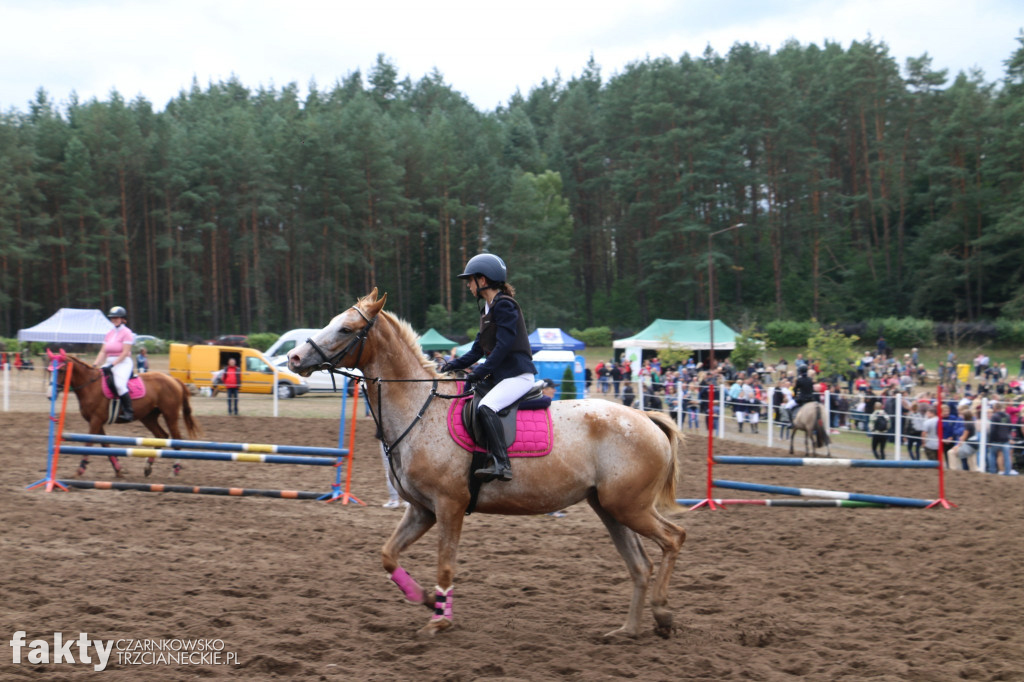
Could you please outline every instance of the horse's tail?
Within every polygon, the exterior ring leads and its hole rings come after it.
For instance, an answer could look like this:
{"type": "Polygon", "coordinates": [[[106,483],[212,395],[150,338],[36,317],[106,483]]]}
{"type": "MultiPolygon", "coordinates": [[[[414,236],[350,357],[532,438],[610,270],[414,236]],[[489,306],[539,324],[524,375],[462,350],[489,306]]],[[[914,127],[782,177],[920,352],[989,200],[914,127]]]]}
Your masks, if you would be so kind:
{"type": "Polygon", "coordinates": [[[190,403],[190,397],[188,387],[179,379],[175,378],[181,392],[182,400],[182,414],[189,436],[194,438],[202,434],[202,430],[198,423],[194,420],[190,403]]]}
{"type": "Polygon", "coordinates": [[[669,470],[655,499],[655,504],[659,509],[678,512],[681,508],[676,501],[676,491],[679,468],[678,463],[679,450],[684,436],[673,420],[663,413],[656,411],[645,412],[649,417],[667,436],[670,444],[671,458],[669,470]]]}
{"type": "Polygon", "coordinates": [[[825,417],[824,408],[820,403],[818,406],[815,423],[816,448],[825,447],[829,442],[828,428],[824,422],[825,417]]]}

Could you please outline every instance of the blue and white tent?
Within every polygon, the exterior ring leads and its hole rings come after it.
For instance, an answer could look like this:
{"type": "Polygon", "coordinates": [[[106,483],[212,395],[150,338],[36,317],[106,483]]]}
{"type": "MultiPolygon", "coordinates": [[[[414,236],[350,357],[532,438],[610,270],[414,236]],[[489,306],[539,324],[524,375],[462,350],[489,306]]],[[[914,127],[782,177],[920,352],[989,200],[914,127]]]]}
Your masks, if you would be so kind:
{"type": "Polygon", "coordinates": [[[531,346],[531,350],[535,353],[542,350],[561,350],[578,351],[584,349],[585,344],[558,328],[537,328],[529,337],[531,346]]]}

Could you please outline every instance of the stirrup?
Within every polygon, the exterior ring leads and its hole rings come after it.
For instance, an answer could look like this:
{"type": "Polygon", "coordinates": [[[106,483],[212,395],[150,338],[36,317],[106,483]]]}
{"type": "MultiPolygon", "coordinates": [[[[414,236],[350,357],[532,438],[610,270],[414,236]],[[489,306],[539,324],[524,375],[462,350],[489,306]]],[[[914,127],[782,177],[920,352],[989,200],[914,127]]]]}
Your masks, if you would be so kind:
{"type": "Polygon", "coordinates": [[[512,470],[510,466],[500,466],[497,462],[493,462],[490,466],[474,471],[474,477],[484,482],[488,482],[494,480],[500,480],[504,482],[509,482],[512,478],[512,470]]]}
{"type": "Polygon", "coordinates": [[[495,466],[492,462],[491,466],[480,469],[474,471],[474,477],[483,482],[489,482],[495,480],[497,477],[497,473],[495,470],[495,466]]]}

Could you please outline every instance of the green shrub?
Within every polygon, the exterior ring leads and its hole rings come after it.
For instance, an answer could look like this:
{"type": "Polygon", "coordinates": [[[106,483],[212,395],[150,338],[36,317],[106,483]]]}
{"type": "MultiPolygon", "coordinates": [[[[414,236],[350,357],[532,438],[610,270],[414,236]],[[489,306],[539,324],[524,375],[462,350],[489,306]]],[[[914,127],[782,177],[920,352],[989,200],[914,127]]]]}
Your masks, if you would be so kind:
{"type": "Polygon", "coordinates": [[[20,348],[20,343],[17,339],[0,337],[0,351],[9,352],[14,352],[20,348]]]}
{"type": "Polygon", "coordinates": [[[279,337],[279,335],[275,333],[258,333],[248,335],[247,343],[251,347],[262,352],[267,350],[279,337]]]}
{"type": "Polygon", "coordinates": [[[753,324],[736,335],[735,342],[735,347],[730,356],[731,361],[737,369],[745,370],[750,362],[763,357],[765,353],[773,348],[773,343],[767,334],[757,332],[753,324]]]}
{"type": "Polygon", "coordinates": [[[1000,346],[1013,347],[1024,347],[1024,320],[1005,318],[998,318],[995,323],[996,329],[996,341],[1000,346]]]}
{"type": "Polygon", "coordinates": [[[816,321],[773,320],[765,325],[765,333],[768,339],[774,347],[803,347],[807,345],[809,339],[819,331],[820,327],[816,321]]]}
{"type": "Polygon", "coordinates": [[[610,327],[605,326],[593,327],[581,330],[577,329],[571,329],[568,334],[591,347],[606,347],[612,345],[612,339],[610,327]]]}
{"type": "Polygon", "coordinates": [[[871,342],[881,334],[890,348],[930,347],[935,345],[935,331],[934,324],[931,320],[908,317],[901,318],[890,317],[886,318],[868,320],[865,325],[866,341],[871,342]]]}
{"type": "Polygon", "coordinates": [[[564,369],[562,380],[560,387],[560,399],[567,400],[577,398],[577,393],[572,366],[570,365],[564,369]]]}

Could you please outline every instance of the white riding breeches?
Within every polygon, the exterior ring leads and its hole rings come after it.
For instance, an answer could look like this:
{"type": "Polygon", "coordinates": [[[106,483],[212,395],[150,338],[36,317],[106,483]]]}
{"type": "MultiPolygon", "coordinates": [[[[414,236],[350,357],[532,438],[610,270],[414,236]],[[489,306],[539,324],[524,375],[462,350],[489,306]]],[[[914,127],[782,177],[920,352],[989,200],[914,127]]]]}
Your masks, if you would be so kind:
{"type": "Polygon", "coordinates": [[[120,396],[127,392],[127,383],[131,376],[133,365],[130,355],[117,364],[103,366],[110,366],[117,395],[120,396]]]}
{"type": "Polygon", "coordinates": [[[528,392],[533,386],[535,382],[535,375],[531,373],[525,373],[520,375],[503,380],[494,386],[480,402],[481,407],[485,406],[496,412],[503,410],[528,392]]]}

